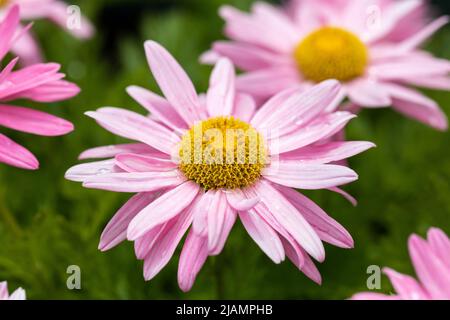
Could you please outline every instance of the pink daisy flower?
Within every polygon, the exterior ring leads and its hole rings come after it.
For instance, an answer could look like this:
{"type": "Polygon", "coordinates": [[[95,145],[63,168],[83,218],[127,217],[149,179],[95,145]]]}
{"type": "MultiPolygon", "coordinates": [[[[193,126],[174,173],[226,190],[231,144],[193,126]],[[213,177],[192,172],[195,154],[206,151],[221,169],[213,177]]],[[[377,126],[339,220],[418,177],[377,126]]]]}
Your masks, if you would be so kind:
{"type": "Polygon", "coordinates": [[[396,295],[386,295],[368,292],[356,294],[352,299],[359,300],[444,300],[450,300],[450,241],[447,235],[440,229],[433,228],[429,230],[427,241],[416,235],[411,236],[408,243],[409,253],[419,281],[409,276],[397,272],[389,268],[384,268],[384,272],[389,278],[396,292],[396,295]]]}
{"type": "MultiPolygon", "coordinates": [[[[80,39],[86,39],[92,37],[94,33],[94,27],[83,15],[75,16],[78,12],[70,10],[69,5],[63,1],[57,0],[0,0],[0,20],[5,16],[9,9],[16,5],[20,6],[20,18],[27,21],[32,20],[47,19],[53,22],[74,36],[80,39]],[[76,21],[76,24],[72,24],[71,21],[76,21]]],[[[43,61],[41,51],[38,43],[31,32],[24,32],[21,38],[12,45],[12,51],[21,58],[21,62],[26,65],[41,62],[43,61]]]]}
{"type": "Polygon", "coordinates": [[[284,89],[299,86],[307,87],[327,79],[336,79],[342,82],[344,92],[353,105],[351,109],[392,107],[399,112],[440,130],[447,130],[447,117],[435,102],[411,87],[419,87],[450,90],[450,61],[436,58],[418,48],[426,39],[448,22],[448,16],[441,17],[418,30],[408,27],[404,22],[422,10],[425,2],[418,0],[395,1],[375,0],[362,1],[338,0],[333,1],[299,1],[294,4],[295,11],[288,14],[282,9],[260,2],[255,3],[249,14],[227,6],[221,8],[220,14],[226,21],[225,33],[232,41],[219,41],[213,44],[212,50],[203,55],[201,60],[206,63],[214,63],[220,57],[228,57],[237,66],[246,72],[237,79],[237,89],[263,101],[284,89]]]}
{"type": "Polygon", "coordinates": [[[0,282],[0,300],[26,300],[26,294],[24,289],[20,288],[17,289],[10,295],[8,291],[8,287],[7,282],[0,282]]]}
{"type": "Polygon", "coordinates": [[[149,281],[169,262],[184,234],[188,233],[179,259],[178,280],[180,288],[185,291],[189,290],[208,256],[219,255],[238,216],[251,237],[274,263],[281,263],[287,257],[312,280],[320,283],[321,277],[309,256],[320,262],[326,258],[322,241],[344,248],[353,248],[353,240],[348,232],[313,202],[292,188],[309,189],[330,189],[340,191],[338,187],[356,180],[358,175],[348,167],[331,164],[373,147],[370,142],[323,142],[340,130],[355,116],[347,112],[334,112],[339,102],[340,84],[335,80],[326,81],[306,91],[291,90],[280,93],[257,110],[251,97],[235,92],[235,69],[229,59],[221,59],[215,66],[206,95],[198,96],[190,79],[173,57],[157,43],[149,41],[144,44],[150,68],[166,99],[144,89],[133,86],[128,88],[128,93],[152,114],[148,117],[123,109],[107,107],[86,114],[112,133],[138,142],[136,143],[95,148],[82,153],[81,159],[104,158],[109,159],[79,165],[67,170],[66,179],[82,182],[84,187],[119,192],[137,193],[119,210],[106,227],[101,237],[99,249],[105,252],[127,239],[134,242],[137,258],[144,260],[144,278],[149,281]]]}
{"type": "MultiPolygon", "coordinates": [[[[28,133],[45,136],[56,136],[63,135],[73,130],[73,125],[67,121],[43,112],[9,104],[12,100],[21,99],[27,99],[39,102],[55,102],[70,98],[78,94],[79,88],[75,85],[63,80],[65,74],[59,73],[60,65],[54,63],[36,64],[16,71],[14,70],[19,58],[15,58],[6,65],[0,72],[0,126],[28,133]]],[[[0,162],[21,168],[33,170],[39,168],[39,163],[33,154],[4,135],[0,133],[0,162]]],[[[0,26],[0,62],[5,56],[11,47],[23,33],[17,32],[19,21],[19,6],[13,6],[0,26]]]]}

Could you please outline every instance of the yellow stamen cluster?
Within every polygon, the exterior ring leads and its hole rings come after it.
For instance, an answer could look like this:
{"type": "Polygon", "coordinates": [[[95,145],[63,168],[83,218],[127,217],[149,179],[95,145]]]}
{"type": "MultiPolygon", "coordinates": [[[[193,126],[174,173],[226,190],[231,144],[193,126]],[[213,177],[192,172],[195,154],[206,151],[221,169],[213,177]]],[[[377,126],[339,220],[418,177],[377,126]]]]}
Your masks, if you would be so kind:
{"type": "Polygon", "coordinates": [[[249,124],[233,117],[216,117],[197,123],[186,132],[182,138],[179,154],[180,158],[179,168],[188,179],[194,181],[206,190],[215,189],[229,189],[244,188],[252,185],[260,178],[262,169],[266,166],[267,153],[264,138],[249,124]]]}
{"type": "Polygon", "coordinates": [[[11,0],[0,0],[0,8],[5,7],[10,1],[11,0]]]}
{"type": "Polygon", "coordinates": [[[308,35],[295,49],[294,56],[300,70],[306,79],[316,82],[320,82],[329,79],[336,79],[342,81],[349,81],[364,74],[368,61],[368,51],[366,46],[356,35],[343,29],[334,27],[324,27],[308,35]]]}

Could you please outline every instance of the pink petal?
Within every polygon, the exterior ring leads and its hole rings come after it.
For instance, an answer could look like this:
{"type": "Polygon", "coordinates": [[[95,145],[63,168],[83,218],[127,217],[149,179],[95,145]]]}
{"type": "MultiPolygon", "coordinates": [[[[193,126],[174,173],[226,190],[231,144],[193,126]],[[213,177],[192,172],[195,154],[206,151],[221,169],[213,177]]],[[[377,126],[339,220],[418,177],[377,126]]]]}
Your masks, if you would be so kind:
{"type": "Polygon", "coordinates": [[[57,136],[66,134],[73,131],[74,127],[70,122],[43,112],[22,107],[4,105],[0,105],[0,125],[20,131],[45,136],[57,136]]]}
{"type": "Polygon", "coordinates": [[[211,75],[209,87],[207,94],[207,109],[210,117],[224,116],[228,116],[232,114],[235,100],[235,70],[233,64],[227,58],[222,58],[217,63],[211,75]]]}
{"type": "Polygon", "coordinates": [[[7,282],[5,281],[1,282],[0,283],[0,300],[4,300],[8,299],[9,296],[7,282]]]}
{"type": "Polygon", "coordinates": [[[358,202],[353,196],[342,189],[337,187],[328,188],[328,190],[329,190],[336,193],[340,194],[342,196],[352,204],[352,205],[356,207],[358,203],[358,202]]]}
{"type": "Polygon", "coordinates": [[[282,243],[277,233],[261,218],[257,215],[251,213],[245,212],[239,212],[239,216],[242,223],[250,236],[267,256],[275,263],[278,264],[285,260],[285,254],[282,243]]]}
{"type": "Polygon", "coordinates": [[[383,301],[388,300],[400,300],[400,297],[398,296],[388,295],[370,292],[364,292],[362,293],[358,293],[351,297],[351,300],[360,300],[364,301],[371,300],[379,300],[383,301]]]}
{"type": "Polygon", "coordinates": [[[115,166],[115,159],[107,159],[109,160],[97,161],[98,162],[85,163],[74,166],[67,170],[64,177],[68,180],[79,182],[83,182],[87,180],[91,177],[94,177],[100,175],[104,175],[109,173],[113,173],[122,172],[119,168],[115,166]]]}
{"type": "Polygon", "coordinates": [[[167,155],[145,144],[139,143],[133,144],[125,144],[105,146],[89,149],[80,154],[79,159],[82,160],[90,159],[107,158],[115,157],[117,154],[124,153],[140,153],[151,154],[160,157],[167,157],[167,155]]]}
{"type": "Polygon", "coordinates": [[[421,30],[417,32],[412,36],[407,39],[400,44],[401,50],[411,50],[419,46],[435,33],[435,32],[441,28],[449,22],[449,16],[443,16],[437,19],[436,19],[429,24],[421,30]]]}
{"type": "Polygon", "coordinates": [[[166,172],[144,172],[146,173],[136,172],[130,173],[126,172],[101,174],[89,176],[84,179],[83,186],[87,188],[104,190],[116,192],[128,192],[132,193],[139,192],[148,192],[160,190],[167,187],[176,187],[186,181],[185,177],[181,176],[177,170],[166,172]]]}
{"type": "Polygon", "coordinates": [[[19,145],[4,135],[0,133],[0,162],[13,166],[20,168],[31,170],[35,170],[39,168],[39,163],[33,154],[23,147],[19,145]]]}
{"type": "Polygon", "coordinates": [[[192,210],[187,209],[176,217],[170,220],[170,221],[159,234],[144,261],[144,278],[148,281],[158,274],[170,260],[174,253],[176,248],[192,222],[192,210]]]}
{"type": "Polygon", "coordinates": [[[364,107],[373,108],[383,107],[387,107],[391,105],[392,101],[387,91],[374,80],[362,78],[351,82],[346,87],[348,94],[349,99],[354,103],[364,107]]]}
{"type": "Polygon", "coordinates": [[[9,300],[26,300],[26,294],[24,289],[20,288],[18,288],[10,295],[9,300]]]}
{"type": "Polygon", "coordinates": [[[131,86],[127,88],[128,94],[132,97],[145,108],[162,123],[170,127],[171,129],[176,130],[181,129],[179,128],[187,129],[187,124],[174,109],[167,100],[157,95],[156,94],[141,87],[135,86],[131,86]]]}
{"type": "Polygon", "coordinates": [[[153,156],[149,156],[137,154],[124,153],[118,155],[115,157],[116,165],[126,171],[131,172],[152,172],[159,171],[163,172],[168,171],[172,171],[177,168],[177,164],[176,164],[169,160],[160,158],[153,156]]]}
{"type": "Polygon", "coordinates": [[[231,230],[235,223],[237,216],[236,212],[230,208],[229,208],[225,211],[224,216],[223,223],[222,223],[220,232],[217,239],[215,247],[212,247],[209,251],[209,255],[219,255],[223,249],[225,245],[225,243],[231,231],[231,230]]]}
{"type": "Polygon", "coordinates": [[[292,161],[272,161],[271,165],[263,171],[263,176],[267,179],[278,184],[294,188],[313,190],[320,189],[324,189],[350,183],[358,179],[358,175],[352,170],[344,166],[317,164],[303,164],[298,161],[292,161]]]}
{"type": "Polygon", "coordinates": [[[226,192],[226,197],[228,202],[231,207],[238,211],[247,211],[251,209],[258,204],[260,200],[258,197],[248,198],[245,195],[241,190],[237,189],[234,190],[226,192]]]}
{"type": "Polygon", "coordinates": [[[99,250],[104,251],[109,250],[126,240],[127,229],[129,224],[135,216],[157,198],[161,195],[158,191],[155,193],[139,193],[127,201],[125,205],[121,208],[119,210],[109,222],[102,233],[99,245],[99,250]]]}
{"type": "Polygon", "coordinates": [[[435,228],[431,228],[428,232],[428,242],[434,253],[450,270],[450,241],[446,234],[442,230],[435,228]]]}
{"type": "Polygon", "coordinates": [[[88,112],[85,114],[94,119],[102,126],[109,131],[117,135],[130,139],[139,141],[147,144],[169,155],[173,152],[173,147],[179,139],[179,138],[166,128],[152,120],[133,112],[124,109],[114,108],[102,108],[95,112],[88,112]]]}
{"type": "Polygon", "coordinates": [[[213,251],[219,244],[221,239],[222,229],[224,225],[225,217],[227,214],[227,212],[232,209],[229,207],[225,193],[221,191],[218,191],[211,208],[207,213],[208,215],[207,219],[208,227],[208,241],[207,243],[208,251],[213,251]]]}
{"type": "Polygon", "coordinates": [[[188,125],[192,125],[197,121],[202,119],[198,97],[192,82],[182,68],[170,54],[167,50],[154,41],[145,41],[145,48],[148,62],[151,70],[154,76],[166,98],[188,125]]]}
{"type": "Polygon", "coordinates": [[[12,40],[14,36],[19,25],[20,14],[19,13],[19,5],[14,5],[7,13],[0,25],[0,33],[2,36],[2,40],[0,43],[0,60],[2,60],[10,49],[12,40]]]}
{"type": "Polygon", "coordinates": [[[401,274],[389,268],[384,268],[383,271],[389,278],[398,295],[404,300],[430,300],[426,293],[423,289],[415,279],[409,276],[401,274]]]}
{"type": "Polygon", "coordinates": [[[252,119],[257,107],[256,103],[252,97],[248,95],[244,94],[237,94],[235,98],[235,107],[233,111],[233,116],[243,121],[248,122],[252,119]]]}
{"type": "Polygon", "coordinates": [[[42,55],[41,50],[37,41],[31,31],[21,32],[20,38],[19,36],[12,44],[11,51],[16,55],[20,57],[22,65],[29,66],[33,64],[40,63],[44,61],[42,55]]]}
{"type": "Polygon", "coordinates": [[[169,191],[155,201],[137,215],[131,222],[128,229],[128,239],[132,241],[142,236],[154,227],[163,223],[173,218],[179,214],[190,205],[197,195],[199,191],[199,186],[191,182],[185,182],[185,183],[169,191]]]}
{"type": "Polygon", "coordinates": [[[189,291],[192,287],[198,274],[205,262],[208,256],[208,243],[207,238],[201,237],[191,231],[188,235],[182,250],[180,257],[179,265],[178,270],[178,281],[180,289],[185,292],[189,291]]]}
{"type": "Polygon", "coordinates": [[[280,160],[296,160],[302,163],[313,164],[323,164],[343,160],[352,157],[369,149],[375,147],[374,143],[361,141],[353,141],[349,142],[343,141],[341,142],[331,142],[318,145],[312,145],[286,153],[280,155],[280,160]]]}
{"type": "Polygon", "coordinates": [[[329,216],[317,205],[312,201],[300,193],[292,189],[284,187],[278,186],[278,190],[283,194],[308,222],[311,225],[322,240],[329,243],[342,248],[353,248],[354,242],[349,232],[336,221],[329,216]]]}

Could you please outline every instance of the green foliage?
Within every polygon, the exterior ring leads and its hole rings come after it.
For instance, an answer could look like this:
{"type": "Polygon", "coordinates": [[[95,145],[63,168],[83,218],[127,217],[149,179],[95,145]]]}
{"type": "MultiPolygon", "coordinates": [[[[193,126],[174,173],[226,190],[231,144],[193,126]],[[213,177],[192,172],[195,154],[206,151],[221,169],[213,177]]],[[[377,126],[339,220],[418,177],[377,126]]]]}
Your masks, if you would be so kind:
{"type": "MultiPolygon", "coordinates": [[[[169,49],[190,74],[199,91],[206,89],[210,68],[198,64],[198,56],[209,47],[211,41],[221,38],[222,22],[216,13],[223,0],[168,1],[171,6],[161,6],[165,1],[146,1],[154,6],[140,13],[139,33],[125,32],[111,39],[104,38],[109,26],[100,23],[96,38],[86,42],[77,41],[48,22],[35,22],[34,29],[49,60],[61,63],[69,78],[80,85],[82,93],[72,100],[51,105],[33,104],[22,100],[20,104],[48,111],[75,122],[76,131],[65,137],[45,138],[4,130],[8,135],[34,152],[41,161],[41,169],[34,173],[0,165],[0,279],[8,279],[11,289],[22,285],[31,299],[149,299],[180,298],[199,299],[218,298],[241,299],[247,298],[298,299],[344,299],[356,292],[366,290],[366,268],[370,265],[391,266],[401,272],[413,274],[406,247],[407,236],[414,231],[423,235],[430,226],[437,226],[449,232],[450,195],[450,133],[440,133],[388,110],[365,111],[349,126],[348,139],[374,141],[378,147],[351,160],[351,165],[360,175],[360,180],[347,188],[359,199],[359,206],[354,208],[339,196],[328,192],[316,191],[306,193],[352,232],[356,246],[354,250],[344,250],[327,246],[327,259],[320,267],[324,285],[318,286],[307,279],[288,262],[276,266],[259,250],[239,224],[233,230],[222,255],[208,260],[191,292],[184,294],[178,289],[176,279],[178,252],[167,267],[151,282],[143,282],[142,262],[136,261],[132,245],[125,243],[107,253],[101,253],[97,248],[99,237],[104,226],[129,195],[84,189],[78,184],[64,180],[64,171],[78,162],[77,157],[81,151],[95,146],[119,143],[123,141],[102,129],[82,113],[107,105],[123,107],[144,112],[125,92],[126,85],[136,84],[158,91],[145,62],[143,43],[147,38],[157,40],[169,49]],[[69,291],[66,287],[66,268],[70,265],[80,265],[82,272],[82,291],[69,291]]],[[[82,11],[96,22],[107,16],[112,9],[127,5],[131,7],[139,1],[79,0],[82,11]]],[[[440,57],[450,58],[450,29],[438,33],[429,48],[440,57]]],[[[449,93],[427,92],[450,114],[449,93]]],[[[246,9],[250,6],[251,0],[229,0],[230,4],[246,9]]],[[[387,279],[383,278],[383,292],[391,292],[387,279]]],[[[128,20],[114,21],[120,26],[128,24],[128,20]]]]}

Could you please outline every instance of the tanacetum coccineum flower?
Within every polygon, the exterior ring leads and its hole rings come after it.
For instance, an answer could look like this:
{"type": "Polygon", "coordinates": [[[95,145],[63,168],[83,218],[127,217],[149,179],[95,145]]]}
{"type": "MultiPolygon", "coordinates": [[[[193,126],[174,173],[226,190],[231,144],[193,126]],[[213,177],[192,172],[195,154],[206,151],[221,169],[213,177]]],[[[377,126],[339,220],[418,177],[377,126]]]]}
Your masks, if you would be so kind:
{"type": "Polygon", "coordinates": [[[384,272],[389,278],[396,292],[396,295],[386,295],[368,292],[356,294],[352,299],[359,300],[386,300],[390,299],[395,300],[450,300],[450,241],[447,235],[440,229],[433,228],[428,231],[427,241],[416,235],[411,236],[408,243],[409,249],[409,253],[419,281],[409,276],[397,272],[389,268],[384,268],[384,272]]]}
{"type": "MultiPolygon", "coordinates": [[[[0,20],[4,17],[10,8],[16,5],[20,6],[20,14],[21,20],[30,21],[28,20],[48,19],[78,38],[83,39],[90,38],[94,33],[94,28],[91,23],[78,12],[78,8],[70,11],[69,5],[60,0],[0,0],[0,20]]],[[[34,63],[41,62],[42,60],[39,44],[34,37],[31,32],[25,32],[20,39],[13,44],[12,51],[21,58],[21,63],[28,65],[34,63]]]]}
{"type": "Polygon", "coordinates": [[[296,3],[297,12],[286,13],[283,9],[259,2],[254,4],[252,11],[248,14],[228,6],[222,7],[219,14],[226,20],[225,33],[232,41],[219,41],[213,44],[212,50],[202,56],[202,61],[209,63],[217,61],[218,57],[228,57],[237,66],[246,72],[236,80],[238,90],[252,95],[260,100],[264,100],[284,89],[301,85],[309,86],[327,79],[336,79],[342,82],[345,93],[356,109],[362,107],[369,108],[392,107],[397,111],[440,130],[447,130],[447,118],[436,103],[416,90],[412,86],[446,90],[450,89],[450,61],[436,58],[418,48],[432,34],[448,22],[448,17],[441,17],[403,39],[394,41],[406,35],[404,21],[425,4],[421,0],[390,1],[379,0],[363,1],[344,0],[340,1],[304,1],[296,3]],[[371,16],[371,8],[378,8],[380,15],[371,16]]]}
{"type": "Polygon", "coordinates": [[[156,42],[147,41],[145,47],[150,68],[166,99],[139,87],[129,87],[127,92],[152,114],[148,117],[123,109],[108,107],[87,114],[112,133],[135,141],[139,143],[95,148],[82,153],[81,158],[110,158],[102,161],[83,164],[70,168],[66,174],[67,179],[83,182],[84,187],[119,192],[137,193],[114,216],[102,234],[99,248],[107,251],[126,239],[134,241],[137,258],[144,260],[144,277],[149,281],[168,263],[184,234],[188,232],[179,263],[178,279],[181,290],[188,291],[208,256],[220,253],[238,216],[249,234],[266,254],[276,263],[282,262],[286,256],[311,279],[320,283],[321,278],[309,255],[318,261],[324,261],[325,255],[322,240],[344,248],[352,248],[353,241],[349,233],[315,204],[292,188],[309,189],[335,188],[358,179],[356,173],[347,167],[329,164],[357,154],[373,146],[370,142],[321,142],[343,128],[355,116],[347,112],[332,112],[339,103],[340,84],[332,79],[303,92],[293,91],[280,93],[255,112],[255,104],[250,97],[236,92],[234,67],[228,59],[222,59],[216,64],[210,80],[210,86],[205,96],[198,96],[190,79],[170,54],[156,42]],[[263,135],[270,128],[271,135],[263,135]]]}
{"type": "Polygon", "coordinates": [[[8,291],[8,287],[7,282],[0,282],[0,300],[26,300],[26,294],[24,289],[20,288],[17,289],[10,295],[8,291]]]}
{"type": "MultiPolygon", "coordinates": [[[[59,73],[60,65],[54,63],[36,64],[17,70],[13,70],[19,59],[15,58],[6,65],[0,72],[0,125],[11,129],[44,136],[56,136],[65,134],[73,130],[73,125],[67,121],[43,112],[9,104],[12,100],[21,99],[26,99],[39,102],[55,102],[70,98],[78,94],[79,88],[75,85],[63,80],[65,74],[59,73]]],[[[4,135],[0,133],[0,162],[26,169],[36,169],[40,166],[33,154],[4,135]]],[[[19,8],[14,5],[0,25],[0,61],[2,61],[12,45],[16,42],[21,35],[17,28],[19,23],[19,8]]]]}

